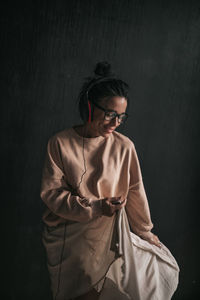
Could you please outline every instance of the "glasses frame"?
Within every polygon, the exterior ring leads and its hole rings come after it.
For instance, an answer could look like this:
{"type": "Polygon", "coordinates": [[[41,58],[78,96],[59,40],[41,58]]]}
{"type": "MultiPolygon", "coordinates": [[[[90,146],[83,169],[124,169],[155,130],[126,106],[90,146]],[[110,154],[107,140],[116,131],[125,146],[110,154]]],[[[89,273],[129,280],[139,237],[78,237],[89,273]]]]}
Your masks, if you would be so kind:
{"type": "Polygon", "coordinates": [[[105,115],[104,113],[104,120],[106,120],[106,114],[107,112],[111,112],[115,113],[115,117],[111,119],[110,120],[110,121],[115,119],[116,117],[118,118],[118,122],[121,124],[124,124],[126,121],[128,117],[128,114],[126,113],[118,114],[116,111],[112,110],[107,110],[102,107],[96,103],[94,102],[92,102],[95,106],[103,111],[104,111],[105,115]],[[120,117],[121,115],[125,115],[126,117],[125,121],[120,121],[120,117]]]}

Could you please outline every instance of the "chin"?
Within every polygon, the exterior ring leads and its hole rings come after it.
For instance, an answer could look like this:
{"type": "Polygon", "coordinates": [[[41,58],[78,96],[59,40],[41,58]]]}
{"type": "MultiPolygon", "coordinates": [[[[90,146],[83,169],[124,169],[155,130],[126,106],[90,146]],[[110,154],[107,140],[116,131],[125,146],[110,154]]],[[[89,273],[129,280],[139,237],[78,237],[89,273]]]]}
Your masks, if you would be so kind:
{"type": "Polygon", "coordinates": [[[109,130],[104,127],[105,126],[100,126],[98,132],[99,130],[99,135],[103,136],[104,137],[109,137],[110,135],[115,129],[109,130]]]}
{"type": "Polygon", "coordinates": [[[110,135],[113,131],[108,132],[104,131],[100,134],[105,137],[109,137],[110,135]]]}
{"type": "Polygon", "coordinates": [[[100,135],[106,138],[108,138],[110,134],[106,133],[104,133],[102,134],[100,135]]]}

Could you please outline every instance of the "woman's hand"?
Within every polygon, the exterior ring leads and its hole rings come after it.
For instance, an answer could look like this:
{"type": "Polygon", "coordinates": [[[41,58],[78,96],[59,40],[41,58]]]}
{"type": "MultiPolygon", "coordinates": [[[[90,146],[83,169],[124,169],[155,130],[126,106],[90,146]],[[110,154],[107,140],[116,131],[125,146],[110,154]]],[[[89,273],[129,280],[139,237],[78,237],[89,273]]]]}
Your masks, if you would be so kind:
{"type": "Polygon", "coordinates": [[[120,195],[120,197],[113,197],[100,199],[102,200],[102,211],[103,215],[107,216],[111,216],[117,211],[121,209],[126,203],[126,199],[122,200],[120,195]]]}
{"type": "Polygon", "coordinates": [[[147,233],[142,233],[144,234],[140,235],[141,238],[145,240],[154,245],[159,246],[157,247],[161,248],[161,244],[159,239],[158,236],[157,236],[151,232],[145,232],[147,233]]]}

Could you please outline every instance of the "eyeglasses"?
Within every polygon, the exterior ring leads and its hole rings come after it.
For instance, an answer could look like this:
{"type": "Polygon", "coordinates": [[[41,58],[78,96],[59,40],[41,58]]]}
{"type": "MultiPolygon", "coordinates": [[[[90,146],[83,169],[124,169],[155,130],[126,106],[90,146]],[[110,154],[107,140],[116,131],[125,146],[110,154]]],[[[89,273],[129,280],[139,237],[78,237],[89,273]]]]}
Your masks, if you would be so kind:
{"type": "Polygon", "coordinates": [[[105,109],[96,103],[94,102],[92,102],[96,107],[104,111],[105,115],[104,116],[104,120],[110,121],[116,118],[117,116],[119,124],[125,123],[126,119],[127,121],[128,115],[127,113],[117,114],[117,112],[116,111],[108,110],[105,109]]]}

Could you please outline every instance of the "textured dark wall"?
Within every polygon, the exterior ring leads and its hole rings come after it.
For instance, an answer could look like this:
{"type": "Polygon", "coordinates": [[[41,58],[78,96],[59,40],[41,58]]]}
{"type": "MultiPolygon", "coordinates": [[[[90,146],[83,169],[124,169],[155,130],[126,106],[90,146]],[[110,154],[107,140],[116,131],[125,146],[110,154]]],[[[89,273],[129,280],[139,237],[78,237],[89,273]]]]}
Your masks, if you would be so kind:
{"type": "Polygon", "coordinates": [[[199,231],[197,210],[199,153],[199,111],[200,27],[200,1],[171,1],[85,0],[66,1],[27,1],[24,6],[20,2],[1,4],[1,37],[0,42],[3,55],[1,70],[2,135],[3,163],[7,160],[2,178],[3,186],[2,210],[5,215],[4,227],[6,252],[4,275],[6,291],[3,299],[50,299],[48,275],[45,264],[44,250],[41,244],[41,216],[43,207],[39,195],[41,175],[46,147],[47,139],[56,132],[80,122],[76,110],[76,98],[84,77],[90,75],[96,62],[107,59],[121,78],[128,82],[131,88],[131,98],[130,119],[121,132],[129,136],[135,143],[141,165],[146,192],[148,197],[156,233],[176,258],[181,270],[179,287],[173,298],[177,300],[198,299],[200,283],[199,278],[198,258],[200,248],[198,244],[199,231]]]}

